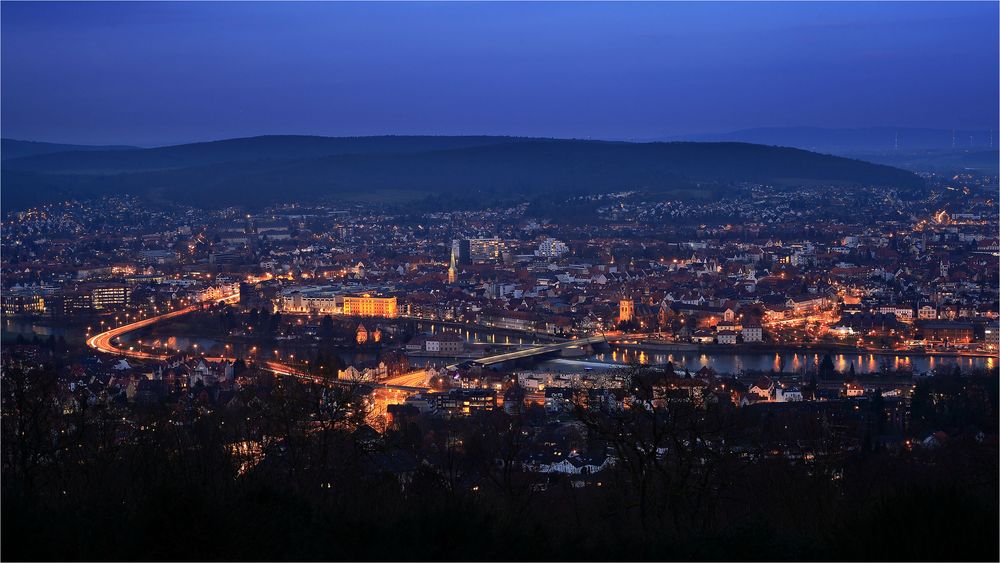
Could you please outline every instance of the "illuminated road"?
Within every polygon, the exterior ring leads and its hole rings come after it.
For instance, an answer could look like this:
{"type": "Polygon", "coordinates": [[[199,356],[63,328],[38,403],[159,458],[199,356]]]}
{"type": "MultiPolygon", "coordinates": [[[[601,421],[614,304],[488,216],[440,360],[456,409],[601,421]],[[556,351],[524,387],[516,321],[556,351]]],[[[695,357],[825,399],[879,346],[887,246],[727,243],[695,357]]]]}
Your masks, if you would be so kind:
{"type": "Polygon", "coordinates": [[[410,372],[391,378],[384,380],[382,384],[390,388],[429,388],[428,381],[428,375],[426,371],[421,369],[410,372]]]}
{"type": "MultiPolygon", "coordinates": [[[[119,348],[112,342],[115,338],[138,329],[169,319],[190,313],[201,308],[202,304],[194,304],[178,310],[126,324],[98,334],[87,339],[86,344],[90,347],[100,352],[125,356],[130,358],[160,360],[167,358],[168,354],[158,354],[129,349],[119,348]]],[[[225,297],[219,301],[231,301],[234,297],[238,300],[238,295],[225,297]]]]}
{"type": "Polygon", "coordinates": [[[168,354],[159,354],[128,349],[118,347],[112,342],[115,338],[138,329],[149,326],[158,322],[187,314],[199,309],[206,303],[224,302],[229,303],[238,301],[239,293],[195,304],[173,311],[133,322],[102,332],[87,339],[86,345],[98,351],[110,354],[120,355],[131,358],[151,360],[162,360],[167,358],[168,354]]]}
{"type": "MultiPolygon", "coordinates": [[[[159,322],[191,313],[201,308],[205,302],[192,305],[173,311],[133,322],[102,332],[87,339],[86,345],[99,352],[143,360],[166,360],[170,354],[161,354],[118,347],[113,340],[123,335],[159,322]]],[[[293,377],[324,385],[347,385],[356,383],[351,381],[325,378],[308,373],[277,361],[265,360],[261,366],[277,375],[293,377]]],[[[401,391],[420,391],[428,388],[426,371],[416,370],[373,385],[401,391]]],[[[202,356],[203,359],[210,362],[232,361],[236,358],[202,356]]],[[[210,302],[217,302],[221,301],[229,303],[239,300],[239,295],[233,294],[210,302]]]]}
{"type": "MultiPolygon", "coordinates": [[[[166,360],[170,355],[166,353],[162,354],[120,347],[114,343],[115,339],[130,332],[167,320],[191,313],[201,308],[204,304],[221,302],[232,303],[239,300],[239,293],[191,305],[181,309],[135,321],[100,333],[90,337],[86,341],[87,346],[99,352],[143,360],[166,360]]],[[[429,389],[427,371],[420,369],[403,374],[372,385],[390,390],[411,392],[429,389]]],[[[264,360],[261,366],[277,375],[293,377],[324,385],[350,385],[357,382],[320,377],[273,360],[264,360]]],[[[233,361],[236,358],[201,356],[205,360],[210,362],[233,361]]]]}

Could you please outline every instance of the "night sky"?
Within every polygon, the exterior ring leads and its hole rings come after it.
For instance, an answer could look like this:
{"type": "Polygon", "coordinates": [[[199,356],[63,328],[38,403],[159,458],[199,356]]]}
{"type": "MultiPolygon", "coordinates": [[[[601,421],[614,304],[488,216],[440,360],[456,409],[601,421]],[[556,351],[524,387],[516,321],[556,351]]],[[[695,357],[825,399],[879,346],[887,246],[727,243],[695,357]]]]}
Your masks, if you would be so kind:
{"type": "Polygon", "coordinates": [[[337,135],[404,134],[503,134],[558,137],[645,138],[773,126],[995,128],[998,121],[998,3],[656,3],[615,4],[465,3],[401,4],[379,3],[2,3],[2,134],[6,137],[59,142],[161,144],[278,133],[337,135]]]}

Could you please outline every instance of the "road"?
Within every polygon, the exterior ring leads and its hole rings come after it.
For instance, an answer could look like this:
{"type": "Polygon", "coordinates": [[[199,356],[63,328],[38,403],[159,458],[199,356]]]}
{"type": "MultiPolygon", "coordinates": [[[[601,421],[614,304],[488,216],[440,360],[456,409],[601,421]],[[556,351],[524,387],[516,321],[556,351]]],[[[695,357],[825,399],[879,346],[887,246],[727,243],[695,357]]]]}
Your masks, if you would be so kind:
{"type": "MultiPolygon", "coordinates": [[[[104,331],[87,339],[86,344],[94,350],[104,353],[144,360],[166,360],[170,355],[147,352],[119,347],[112,341],[123,335],[159,322],[191,313],[201,308],[204,302],[159,315],[143,319],[104,331]]],[[[418,391],[428,388],[426,370],[416,370],[381,382],[375,386],[404,391],[418,391]]],[[[264,368],[278,375],[294,377],[325,385],[335,384],[344,385],[354,382],[339,380],[331,380],[316,376],[277,361],[267,360],[262,362],[264,368]]],[[[215,302],[222,301],[228,303],[238,301],[240,295],[234,294],[210,301],[215,302]]],[[[208,362],[233,361],[236,358],[202,356],[208,362]]]]}
{"type": "MultiPolygon", "coordinates": [[[[117,347],[112,340],[116,338],[130,332],[159,322],[191,313],[201,308],[206,302],[202,302],[163,314],[138,320],[97,334],[87,339],[86,345],[100,352],[124,356],[131,358],[149,360],[162,360],[167,358],[169,354],[160,354],[122,348],[117,347]]],[[[215,299],[210,302],[222,302],[231,303],[239,300],[239,293],[215,299]]],[[[214,358],[205,358],[216,361],[214,358]]]]}
{"type": "Polygon", "coordinates": [[[384,380],[382,384],[391,388],[395,387],[404,388],[429,388],[428,375],[426,370],[421,369],[384,380]]]}
{"type": "Polygon", "coordinates": [[[190,313],[200,308],[201,304],[195,304],[178,310],[126,324],[98,334],[87,339],[86,344],[97,351],[112,354],[121,355],[132,358],[142,359],[161,360],[167,358],[168,354],[158,354],[134,350],[119,348],[112,342],[115,338],[138,329],[169,319],[190,313]]]}

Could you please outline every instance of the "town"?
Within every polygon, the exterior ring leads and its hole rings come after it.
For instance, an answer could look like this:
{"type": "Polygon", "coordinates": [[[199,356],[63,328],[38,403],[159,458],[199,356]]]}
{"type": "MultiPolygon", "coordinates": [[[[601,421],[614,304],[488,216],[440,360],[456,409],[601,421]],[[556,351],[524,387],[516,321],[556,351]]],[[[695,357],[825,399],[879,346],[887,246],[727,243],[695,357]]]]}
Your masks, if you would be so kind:
{"type": "MultiPolygon", "coordinates": [[[[290,449],[317,432],[347,433],[365,473],[389,476],[406,492],[421,471],[446,476],[467,493],[561,495],[560,489],[601,491],[620,472],[640,464],[713,459],[756,466],[771,459],[812,468],[836,488],[850,456],[878,450],[893,456],[925,456],[953,441],[996,442],[998,267],[996,176],[928,177],[928,189],[914,198],[880,187],[782,189],[743,183],[718,202],[679,201],[636,191],[567,200],[564,206],[590,209],[586,222],[536,213],[530,201],[484,209],[411,212],[392,204],[284,205],[257,212],[170,207],[153,212],[131,197],[66,202],[6,215],[3,232],[4,388],[22,397],[41,392],[52,396],[48,431],[61,437],[45,449],[82,447],[92,438],[81,429],[114,419],[116,440],[140,444],[150,432],[193,433],[206,424],[228,429],[219,446],[239,476],[294,470],[290,449]],[[454,468],[455,455],[474,465],[454,468]]],[[[322,470],[314,476],[321,488],[331,486],[322,470]]],[[[5,397],[4,417],[25,415],[12,409],[5,397]]],[[[697,508],[684,518],[705,517],[697,508]]]]}
{"type": "Polygon", "coordinates": [[[44,2],[0,2],[0,99],[0,561],[997,561],[1000,556],[1000,67],[997,2],[44,2]]]}
{"type": "Polygon", "coordinates": [[[91,389],[88,400],[175,403],[185,394],[222,405],[259,369],[322,383],[324,378],[365,384],[408,383],[379,401],[374,427],[384,429],[401,415],[468,415],[479,409],[520,410],[533,403],[555,414],[567,411],[579,389],[622,389],[621,369],[631,365],[666,370],[656,396],[683,394],[691,402],[720,401],[738,406],[768,402],[823,401],[881,396],[910,399],[916,380],[955,370],[986,373],[995,370],[998,339],[998,262],[996,176],[928,176],[928,188],[917,197],[881,187],[787,189],[751,184],[733,185],[730,197],[708,203],[633,192],[571,198],[562,205],[589,209],[586,222],[544,216],[526,201],[475,211],[406,212],[401,206],[346,203],[339,205],[289,204],[250,214],[234,207],[211,212],[182,206],[150,211],[129,197],[67,202],[8,214],[3,229],[3,310],[7,360],[56,340],[69,355],[63,384],[91,389]],[[531,351],[545,344],[596,337],[601,341],[537,354],[531,351]],[[489,361],[513,350],[527,351],[508,361],[489,361]]]}

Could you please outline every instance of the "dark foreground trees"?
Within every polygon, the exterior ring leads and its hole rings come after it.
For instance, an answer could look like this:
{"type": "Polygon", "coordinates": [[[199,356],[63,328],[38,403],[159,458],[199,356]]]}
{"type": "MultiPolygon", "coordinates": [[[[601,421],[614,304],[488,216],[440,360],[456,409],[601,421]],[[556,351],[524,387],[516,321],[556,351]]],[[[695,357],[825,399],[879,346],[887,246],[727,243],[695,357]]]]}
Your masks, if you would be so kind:
{"type": "Polygon", "coordinates": [[[514,462],[525,452],[540,414],[532,408],[515,417],[499,411],[465,420],[419,420],[400,423],[381,436],[364,426],[363,397],[328,394],[320,388],[278,383],[267,392],[256,388],[226,408],[209,409],[195,405],[93,405],[65,396],[52,370],[3,370],[3,447],[2,558],[12,560],[393,560],[875,559],[908,560],[936,559],[995,560],[997,556],[997,438],[958,437],[936,449],[900,455],[885,451],[855,452],[809,466],[779,458],[751,459],[724,446],[759,431],[761,423],[735,409],[678,407],[663,413],[634,404],[629,412],[601,409],[578,414],[589,448],[611,448],[621,460],[613,469],[588,477],[537,478],[516,470],[514,462]]]}

